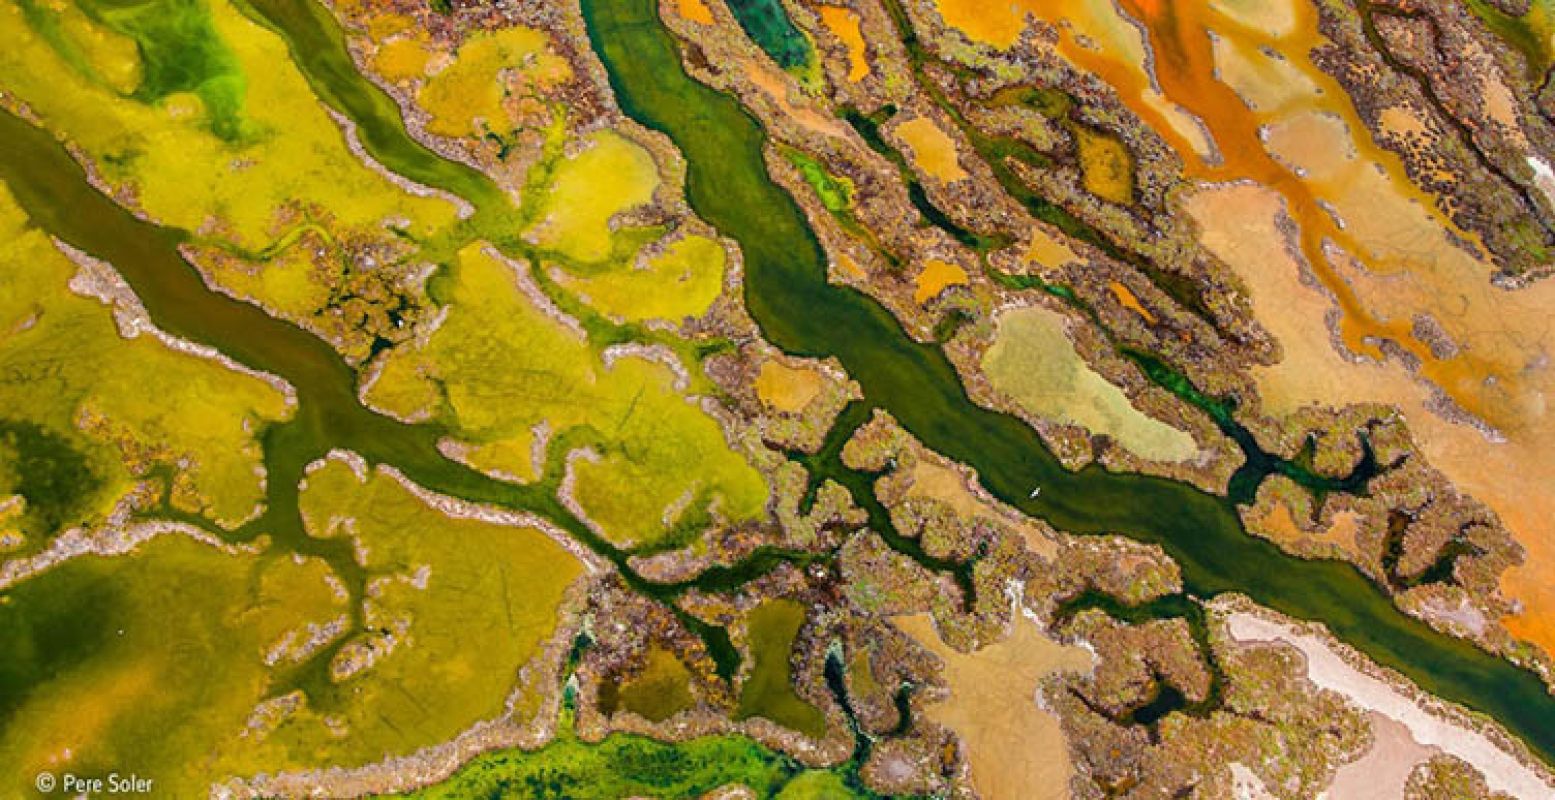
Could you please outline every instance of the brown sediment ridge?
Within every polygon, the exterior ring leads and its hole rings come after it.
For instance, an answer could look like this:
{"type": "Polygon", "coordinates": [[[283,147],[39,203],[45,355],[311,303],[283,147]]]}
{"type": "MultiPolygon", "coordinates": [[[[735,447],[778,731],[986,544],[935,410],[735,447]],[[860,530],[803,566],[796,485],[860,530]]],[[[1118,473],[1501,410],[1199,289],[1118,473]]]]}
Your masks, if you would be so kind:
{"type": "Polygon", "coordinates": [[[164,535],[182,535],[228,554],[261,552],[268,542],[262,539],[243,545],[234,545],[223,541],[206,531],[189,524],[164,521],[130,523],[128,519],[133,508],[133,495],[120,504],[105,523],[92,529],[73,528],[56,535],[45,550],[23,558],[6,560],[0,567],[0,592],[71,560],[89,555],[120,556],[133,552],[146,542],[164,535]]]}

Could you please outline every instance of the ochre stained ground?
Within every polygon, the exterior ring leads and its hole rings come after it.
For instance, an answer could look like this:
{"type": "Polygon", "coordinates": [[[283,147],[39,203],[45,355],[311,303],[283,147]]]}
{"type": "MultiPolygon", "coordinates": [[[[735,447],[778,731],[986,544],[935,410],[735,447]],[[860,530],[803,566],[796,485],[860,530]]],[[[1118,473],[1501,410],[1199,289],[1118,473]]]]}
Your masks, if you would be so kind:
{"type": "MultiPolygon", "coordinates": [[[[1387,402],[1401,407],[1430,461],[1458,485],[1493,507],[1527,549],[1527,564],[1506,573],[1502,589],[1525,609],[1506,623],[1514,634],[1555,653],[1555,500],[1548,488],[1555,480],[1555,419],[1545,410],[1555,383],[1546,355],[1555,345],[1547,320],[1555,293],[1548,281],[1513,293],[1489,285],[1491,268],[1475,237],[1456,229],[1406,177],[1402,163],[1373,140],[1341,86],[1310,63],[1310,52],[1323,43],[1311,5],[1294,0],[1173,3],[1156,0],[1119,0],[1125,28],[1143,31],[1154,72],[1146,71],[1123,30],[1108,38],[1073,28],[1109,18],[1085,0],[1017,3],[1009,14],[977,13],[985,4],[941,0],[940,10],[949,23],[996,47],[1014,42],[1028,13],[1071,31],[1056,45],[1062,54],[1115,87],[1121,99],[1184,155],[1188,175],[1210,186],[1188,202],[1206,243],[1228,260],[1252,291],[1258,319],[1277,336],[1286,354],[1282,363],[1255,371],[1267,410],[1280,415],[1307,403],[1387,402]],[[1212,156],[1185,135],[1178,119],[1162,110],[1161,97],[1191,115],[1214,143],[1212,156]],[[1443,330],[1454,346],[1436,350],[1413,334],[1422,316],[1443,330]],[[1471,423],[1449,422],[1430,408],[1437,389],[1471,423]],[[1337,339],[1349,353],[1335,352],[1325,327],[1330,309],[1338,310],[1337,339]],[[1397,357],[1385,362],[1384,340],[1420,364],[1413,375],[1397,357]],[[1280,214],[1294,222],[1290,238],[1274,225],[1280,214]],[[1086,32],[1090,46],[1072,34],[1086,32]]],[[[1487,116],[1505,119],[1505,88],[1490,70],[1478,78],[1487,116]]],[[[1390,109],[1385,120],[1394,131],[1420,128],[1405,109],[1390,109]]]]}
{"type": "Polygon", "coordinates": [[[929,718],[955,731],[966,747],[973,785],[985,800],[1058,800],[1069,797],[1068,784],[1072,771],[1064,735],[1057,718],[1037,705],[1036,693],[1039,682],[1049,674],[1065,671],[1083,672],[1091,670],[1091,655],[1081,648],[1061,645],[1043,635],[1034,622],[1017,613],[1008,638],[967,655],[954,650],[941,640],[927,614],[896,619],[895,625],[942,660],[950,697],[925,709],[929,718]]]}

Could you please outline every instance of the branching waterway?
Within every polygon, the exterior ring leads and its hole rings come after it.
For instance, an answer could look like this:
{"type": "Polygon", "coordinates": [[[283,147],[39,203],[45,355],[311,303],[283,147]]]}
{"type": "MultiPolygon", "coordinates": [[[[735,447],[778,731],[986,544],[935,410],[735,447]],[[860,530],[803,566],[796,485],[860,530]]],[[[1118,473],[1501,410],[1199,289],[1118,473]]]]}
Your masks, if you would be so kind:
{"type": "Polygon", "coordinates": [[[1074,533],[1120,533],[1162,546],[1181,566],[1188,593],[1201,597],[1236,591],[1290,616],[1323,622],[1341,639],[1432,692],[1493,716],[1555,763],[1555,704],[1537,676],[1402,614],[1383,591],[1352,566],[1334,561],[1309,561],[1288,556],[1271,543],[1246,534],[1231,502],[1168,479],[1107,472],[1095,465],[1075,473],[1065,470],[1024,423],[973,404],[948,360],[937,347],[912,341],[886,309],[860,292],[827,282],[826,258],[795,201],[769,179],[764,163],[765,133],[737,102],[693,80],[683,70],[675,44],[657,17],[655,0],[582,0],[589,31],[623,109],[638,122],[668,134],[688,160],[688,199],[698,214],[740,244],[745,257],[746,305],[768,339],[793,355],[836,357],[861,385],[869,402],[887,411],[930,448],[976,469],[983,484],[1001,500],[1074,533]]]}
{"type": "MultiPolygon", "coordinates": [[[[1088,468],[1074,474],[1062,468],[1027,425],[973,404],[940,349],[912,341],[882,306],[855,290],[827,283],[824,254],[793,199],[769,179],[765,166],[766,135],[737,102],[691,79],[683,70],[675,44],[656,16],[657,0],[583,0],[591,39],[626,113],[672,138],[688,160],[688,198],[698,214],[739,243],[745,255],[746,304],[768,339],[794,355],[837,357],[864,389],[868,404],[888,411],[929,447],[975,468],[989,491],[1020,509],[1075,533],[1119,533],[1161,545],[1180,563],[1189,593],[1200,598],[1234,590],[1291,616],[1322,621],[1341,638],[1435,693],[1493,716],[1555,763],[1555,705],[1536,676],[1401,614],[1382,591],[1348,564],[1295,559],[1243,531],[1232,503],[1177,482],[1088,468]]],[[[634,590],[666,599],[690,587],[648,583],[629,570],[624,553],[601,540],[563,508],[545,482],[527,488],[503,483],[444,459],[436,451],[437,426],[402,424],[361,407],[355,393],[356,375],[323,340],[209,289],[177,252],[186,235],[137,219],[89,186],[81,169],[49,135],[13,115],[0,112],[0,175],[38,227],[115,266],[134,288],[156,323],[174,335],[213,346],[245,365],[281,376],[296,387],[300,403],[297,418],[269,430],[265,442],[270,494],[262,528],[285,546],[316,550],[336,564],[347,557],[305,537],[296,508],[296,486],[305,465],[337,447],[356,451],[373,463],[391,464],[434,492],[538,513],[615,565],[634,590]]],[[[296,60],[321,98],[354,123],[367,150],[390,170],[472,201],[479,210],[466,226],[501,245],[508,200],[483,174],[435,155],[408,135],[394,103],[356,71],[328,12],[308,0],[254,0],[250,12],[286,39],[296,60]]],[[[737,657],[724,631],[682,614],[682,621],[702,638],[726,675],[737,657]]],[[[714,576],[721,586],[750,577],[780,561],[769,555],[714,576]]]]}

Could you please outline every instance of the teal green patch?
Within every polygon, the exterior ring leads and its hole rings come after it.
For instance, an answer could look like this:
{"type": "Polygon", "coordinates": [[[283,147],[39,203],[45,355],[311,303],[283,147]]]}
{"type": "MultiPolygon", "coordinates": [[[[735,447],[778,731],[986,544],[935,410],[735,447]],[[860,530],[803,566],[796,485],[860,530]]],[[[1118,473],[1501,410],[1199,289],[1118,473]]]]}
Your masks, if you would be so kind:
{"type": "Polygon", "coordinates": [[[784,69],[802,69],[811,65],[813,58],[813,52],[809,41],[788,16],[780,0],[729,0],[728,5],[741,26],[754,42],[784,69]]]}

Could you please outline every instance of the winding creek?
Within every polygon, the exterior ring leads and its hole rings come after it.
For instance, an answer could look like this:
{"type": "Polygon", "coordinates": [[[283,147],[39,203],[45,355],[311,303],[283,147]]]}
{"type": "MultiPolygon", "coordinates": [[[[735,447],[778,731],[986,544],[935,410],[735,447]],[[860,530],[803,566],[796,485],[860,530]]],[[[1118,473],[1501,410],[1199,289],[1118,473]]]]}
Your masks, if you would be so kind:
{"type": "MultiPolygon", "coordinates": [[[[765,173],[765,133],[737,102],[686,76],[675,44],[656,16],[657,0],[582,0],[589,33],[624,110],[635,119],[670,136],[688,160],[688,200],[699,215],[743,247],[747,306],[769,340],[794,355],[837,357],[863,388],[869,405],[886,410],[929,447],[975,468],[988,490],[1005,501],[1072,533],[1119,533],[1161,545],[1181,564],[1188,593],[1201,598],[1233,590],[1292,617],[1321,621],[1342,639],[1434,693],[1495,717],[1550,763],[1555,763],[1555,703],[1536,676],[1401,614],[1381,590],[1347,563],[1297,560],[1243,531],[1232,503],[1173,481],[1088,468],[1074,474],[1063,469],[1025,423],[974,405],[939,348],[912,341],[882,306],[855,290],[827,283],[825,256],[796,203],[765,173]],[[1040,501],[1027,497],[1039,485],[1040,501]]],[[[175,335],[213,346],[250,367],[279,375],[296,387],[300,403],[296,419],[270,429],[265,441],[270,490],[265,518],[243,530],[271,532],[283,546],[319,552],[340,569],[349,556],[303,534],[296,506],[296,483],[305,465],[335,447],[356,451],[373,463],[392,464],[423,487],[476,502],[521,508],[544,517],[617,566],[632,588],[665,599],[689,588],[648,583],[626,567],[626,557],[573,518],[543,483],[525,488],[495,481],[439,456],[436,426],[410,426],[370,412],[356,401],[356,375],[326,343],[249,305],[210,291],[176,250],[186,235],[138,220],[89,186],[80,168],[50,136],[9,113],[0,113],[0,177],[39,226],[72,245],[113,264],[131,284],[158,325],[175,335]]],[[[353,68],[336,24],[313,0],[252,0],[250,12],[286,38],[298,63],[322,98],[354,123],[369,153],[395,172],[466,198],[478,208],[469,230],[499,231],[509,205],[498,188],[477,171],[432,154],[407,134],[394,103],[353,68]]],[[[732,670],[737,657],[724,631],[682,614],[682,620],[707,642],[720,671],[732,670]]],[[[731,585],[748,574],[743,566],[708,577],[731,585]]],[[[747,569],[758,571],[779,560],[769,555],[747,569]]]]}
{"type": "Polygon", "coordinates": [[[745,259],[747,306],[769,340],[793,354],[837,357],[873,403],[886,410],[931,449],[976,468],[983,485],[1004,501],[1072,533],[1119,533],[1161,545],[1180,564],[1189,594],[1204,597],[1233,590],[1295,618],[1322,621],[1340,638],[1378,662],[1401,672],[1429,691],[1495,717],[1550,763],[1555,763],[1555,703],[1536,676],[1401,614],[1378,587],[1347,563],[1299,560],[1244,532],[1232,503],[1181,483],[1152,477],[1109,473],[1096,466],[1069,473],[1044,448],[1033,430],[1014,418],[980,408],[971,401],[939,348],[911,341],[885,308],[859,292],[826,281],[826,258],[795,201],[767,177],[764,162],[765,134],[737,102],[689,78],[683,69],[674,43],[657,18],[655,0],[582,0],[589,31],[623,109],[637,121],[669,135],[688,160],[688,199],[698,214],[741,245],[745,259]],[[1035,486],[1044,487],[1037,500],[1027,497],[1035,486]]]}

